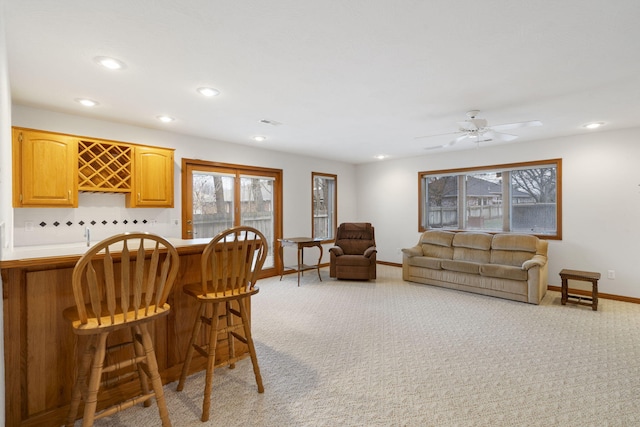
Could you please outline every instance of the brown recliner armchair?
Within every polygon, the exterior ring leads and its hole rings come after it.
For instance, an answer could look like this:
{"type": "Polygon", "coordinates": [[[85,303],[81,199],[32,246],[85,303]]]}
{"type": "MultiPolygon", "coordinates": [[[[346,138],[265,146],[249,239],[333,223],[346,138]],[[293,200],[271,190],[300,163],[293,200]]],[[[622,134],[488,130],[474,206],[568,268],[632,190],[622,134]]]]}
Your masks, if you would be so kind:
{"type": "Polygon", "coordinates": [[[375,245],[374,227],[369,223],[341,223],[337,230],[335,246],[329,248],[330,256],[330,277],[335,277],[339,279],[352,279],[365,280],[376,279],[376,255],[377,251],[375,245]]]}

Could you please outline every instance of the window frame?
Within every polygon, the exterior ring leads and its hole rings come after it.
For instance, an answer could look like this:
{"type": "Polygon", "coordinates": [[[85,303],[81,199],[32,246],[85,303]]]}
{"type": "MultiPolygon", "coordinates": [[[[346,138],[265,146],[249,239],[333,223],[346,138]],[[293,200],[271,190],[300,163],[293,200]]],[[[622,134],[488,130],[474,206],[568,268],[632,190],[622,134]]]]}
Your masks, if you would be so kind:
{"type": "MultiPolygon", "coordinates": [[[[425,198],[427,191],[425,187],[426,177],[440,175],[459,176],[457,177],[468,175],[472,172],[490,172],[511,171],[519,169],[535,169],[535,166],[555,165],[556,171],[556,230],[555,234],[543,234],[529,233],[547,240],[562,240],[562,158],[523,162],[473,167],[440,170],[424,171],[418,172],[418,231],[423,232],[429,229],[428,224],[423,224],[428,202],[425,198]]],[[[451,228],[446,230],[457,231],[471,231],[484,232],[492,234],[499,233],[520,233],[520,231],[515,231],[505,230],[501,231],[480,229],[476,228],[471,229],[460,228],[460,222],[457,228],[451,228]]],[[[503,200],[502,205],[506,208],[508,205],[511,213],[511,203],[507,203],[503,200]]],[[[461,206],[466,205],[466,199],[464,203],[458,202],[458,212],[460,212],[461,206]]]]}
{"type": "Polygon", "coordinates": [[[322,238],[322,242],[329,243],[334,242],[337,230],[338,220],[337,198],[338,188],[338,178],[336,174],[323,173],[319,172],[311,172],[311,235],[315,240],[316,232],[315,227],[316,211],[315,196],[316,198],[315,183],[316,178],[320,179],[331,180],[333,181],[333,189],[332,206],[327,206],[328,210],[331,209],[333,218],[333,223],[331,227],[331,235],[326,238],[322,238]]]}
{"type": "MultiPolygon", "coordinates": [[[[258,278],[271,277],[277,275],[282,271],[283,263],[281,251],[277,250],[277,241],[283,237],[283,171],[279,169],[245,165],[233,164],[196,159],[182,158],[181,185],[182,197],[181,201],[182,239],[194,239],[193,234],[188,233],[191,228],[193,205],[193,183],[191,178],[193,171],[200,171],[222,173],[233,177],[237,182],[242,175],[264,176],[274,178],[273,211],[273,242],[268,243],[274,260],[273,267],[263,268],[258,278]]],[[[238,202],[240,198],[240,185],[234,185],[234,226],[241,224],[241,219],[238,202]]]]}

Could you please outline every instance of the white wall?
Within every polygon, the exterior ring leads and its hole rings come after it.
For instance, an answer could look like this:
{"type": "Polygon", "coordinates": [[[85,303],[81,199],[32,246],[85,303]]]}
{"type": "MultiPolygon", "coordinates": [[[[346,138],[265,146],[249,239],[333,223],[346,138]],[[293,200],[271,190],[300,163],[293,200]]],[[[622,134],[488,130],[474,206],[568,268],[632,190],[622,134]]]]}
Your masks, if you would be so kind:
{"type": "MultiPolygon", "coordinates": [[[[640,172],[635,164],[640,155],[640,129],[600,132],[542,141],[526,142],[371,163],[359,166],[210,140],[15,105],[11,112],[13,125],[138,143],[176,148],[175,209],[125,209],[123,196],[103,195],[81,195],[79,209],[13,209],[16,242],[24,241],[24,220],[40,218],[44,215],[60,217],[71,214],[76,218],[98,212],[114,215],[143,215],[158,220],[156,231],[172,237],[179,237],[180,227],[170,226],[170,219],[180,218],[180,161],[181,157],[283,169],[284,185],[284,236],[310,235],[311,225],[311,171],[338,174],[338,222],[353,221],[368,221],[375,225],[379,261],[401,263],[400,248],[414,245],[418,237],[418,171],[424,171],[562,158],[563,210],[563,240],[549,242],[549,284],[559,286],[558,272],[564,268],[581,269],[601,272],[600,292],[640,299],[640,273],[634,269],[640,252],[635,242],[640,241],[640,229],[635,225],[640,208],[640,172]],[[616,270],[616,279],[607,279],[607,270],[616,270]]],[[[11,188],[5,180],[2,193],[6,205],[11,188]]],[[[91,231],[96,238],[102,238],[98,227],[91,231]]],[[[294,261],[290,252],[286,257],[287,263],[294,261]]],[[[112,230],[106,227],[102,231],[108,235],[112,230]]],[[[325,249],[323,263],[329,260],[325,249]]]]}
{"type": "MultiPolygon", "coordinates": [[[[75,223],[81,218],[86,223],[90,218],[98,221],[122,218],[153,219],[158,222],[152,228],[150,224],[135,226],[137,230],[156,232],[171,237],[180,237],[181,227],[172,225],[172,219],[181,219],[181,158],[188,158],[279,169],[283,169],[283,236],[309,236],[311,232],[311,172],[320,172],[338,175],[338,221],[356,219],[356,208],[355,165],[261,149],[257,145],[245,146],[88,118],[17,105],[12,106],[12,125],[17,126],[148,145],[175,148],[175,207],[171,209],[125,209],[123,195],[105,194],[81,194],[78,209],[52,208],[14,208],[14,238],[16,246],[50,243],[44,239],[51,239],[55,242],[70,241],[81,241],[83,228],[79,226],[67,227],[64,223],[68,220],[75,223]],[[37,224],[44,219],[50,225],[54,220],[64,224],[57,227],[48,226],[41,228],[37,224]],[[36,232],[25,232],[24,221],[35,222],[36,232]]],[[[119,231],[119,226],[98,224],[92,227],[92,239],[97,240],[119,231]]],[[[295,261],[294,253],[285,253],[287,264],[295,261]]],[[[323,262],[328,262],[328,251],[324,250],[323,262]]],[[[129,222],[128,229],[134,228],[129,222]]]]}
{"type": "Polygon", "coordinates": [[[376,237],[378,248],[378,259],[400,263],[402,258],[397,249],[415,245],[418,238],[418,172],[423,171],[491,165],[558,158],[562,158],[562,181],[563,237],[561,241],[549,240],[549,284],[560,286],[559,270],[566,268],[601,272],[602,278],[599,283],[599,292],[636,298],[640,298],[640,270],[636,268],[640,258],[640,226],[640,169],[637,164],[640,157],[640,128],[620,131],[604,131],[578,136],[473,149],[357,166],[357,205],[359,218],[364,216],[376,225],[376,237]],[[607,279],[607,270],[615,270],[615,280],[607,279]]]}

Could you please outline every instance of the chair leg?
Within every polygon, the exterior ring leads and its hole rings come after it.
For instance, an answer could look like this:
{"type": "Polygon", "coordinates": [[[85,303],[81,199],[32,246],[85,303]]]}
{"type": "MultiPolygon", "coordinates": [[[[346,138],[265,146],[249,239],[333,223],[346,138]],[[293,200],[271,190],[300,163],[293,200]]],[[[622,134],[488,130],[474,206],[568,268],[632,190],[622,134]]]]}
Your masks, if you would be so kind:
{"type": "Polygon", "coordinates": [[[263,385],[255,348],[251,333],[251,328],[250,321],[245,308],[245,300],[241,299],[238,301],[239,305],[239,309],[241,316],[243,324],[246,339],[249,350],[254,372],[255,377],[259,393],[263,393],[264,389],[263,385]]]}
{"type": "Polygon", "coordinates": [[[217,332],[219,320],[219,303],[213,303],[213,311],[211,320],[211,324],[209,336],[208,351],[208,358],[206,371],[205,386],[203,405],[203,410],[201,420],[204,422],[209,420],[210,407],[211,393],[215,363],[215,355],[217,344],[217,332]]]}
{"type": "MultiPolygon", "coordinates": [[[[139,326],[131,328],[132,341],[134,349],[134,355],[137,357],[145,355],[143,346],[141,342],[141,331],[139,326]]],[[[149,394],[149,386],[147,376],[142,368],[141,364],[137,364],[138,375],[142,392],[144,395],[149,394]]],[[[144,407],[148,407],[152,404],[151,399],[149,399],[144,402],[144,407]]]]}
{"type": "MultiPolygon", "coordinates": [[[[229,359],[233,359],[235,356],[235,343],[234,338],[232,333],[232,329],[234,324],[234,316],[231,311],[232,307],[230,301],[228,301],[225,306],[226,306],[227,331],[227,338],[229,359]]],[[[229,363],[229,369],[235,369],[235,363],[229,363]]]]}
{"type": "Polygon", "coordinates": [[[169,418],[164,395],[162,381],[159,372],[153,344],[148,328],[149,324],[148,323],[139,325],[142,344],[146,358],[147,367],[149,372],[151,384],[154,391],[159,412],[163,427],[171,427],[171,423],[169,418]]]}
{"type": "Polygon", "coordinates": [[[106,347],[106,340],[109,333],[101,333],[97,338],[97,344],[93,355],[93,359],[91,363],[90,375],[88,385],[87,395],[85,401],[85,405],[82,426],[87,427],[93,426],[97,403],[97,397],[100,385],[104,363],[106,347]]]}
{"type": "Polygon", "coordinates": [[[199,335],[202,323],[202,319],[201,319],[204,314],[205,308],[205,304],[201,303],[200,304],[192,332],[192,334],[187,350],[187,352],[180,377],[178,385],[176,389],[178,392],[183,390],[185,381],[189,370],[193,355],[194,350],[194,346],[199,335]]]}
{"type": "Polygon", "coordinates": [[[75,383],[74,384],[72,395],[66,427],[71,427],[74,425],[80,402],[83,396],[86,398],[87,386],[87,376],[96,346],[96,336],[91,336],[89,341],[86,346],[81,359],[75,383]]]}

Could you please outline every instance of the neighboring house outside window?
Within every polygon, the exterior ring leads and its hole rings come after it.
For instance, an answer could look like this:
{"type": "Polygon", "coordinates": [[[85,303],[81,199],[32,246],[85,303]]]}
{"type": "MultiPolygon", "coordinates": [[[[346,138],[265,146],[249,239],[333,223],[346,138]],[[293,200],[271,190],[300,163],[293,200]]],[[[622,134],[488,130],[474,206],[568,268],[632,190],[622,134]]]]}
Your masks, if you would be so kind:
{"type": "Polygon", "coordinates": [[[493,232],[511,232],[535,234],[548,239],[561,239],[561,158],[543,161],[452,170],[419,172],[420,197],[419,204],[420,231],[436,228],[493,232]]]}

